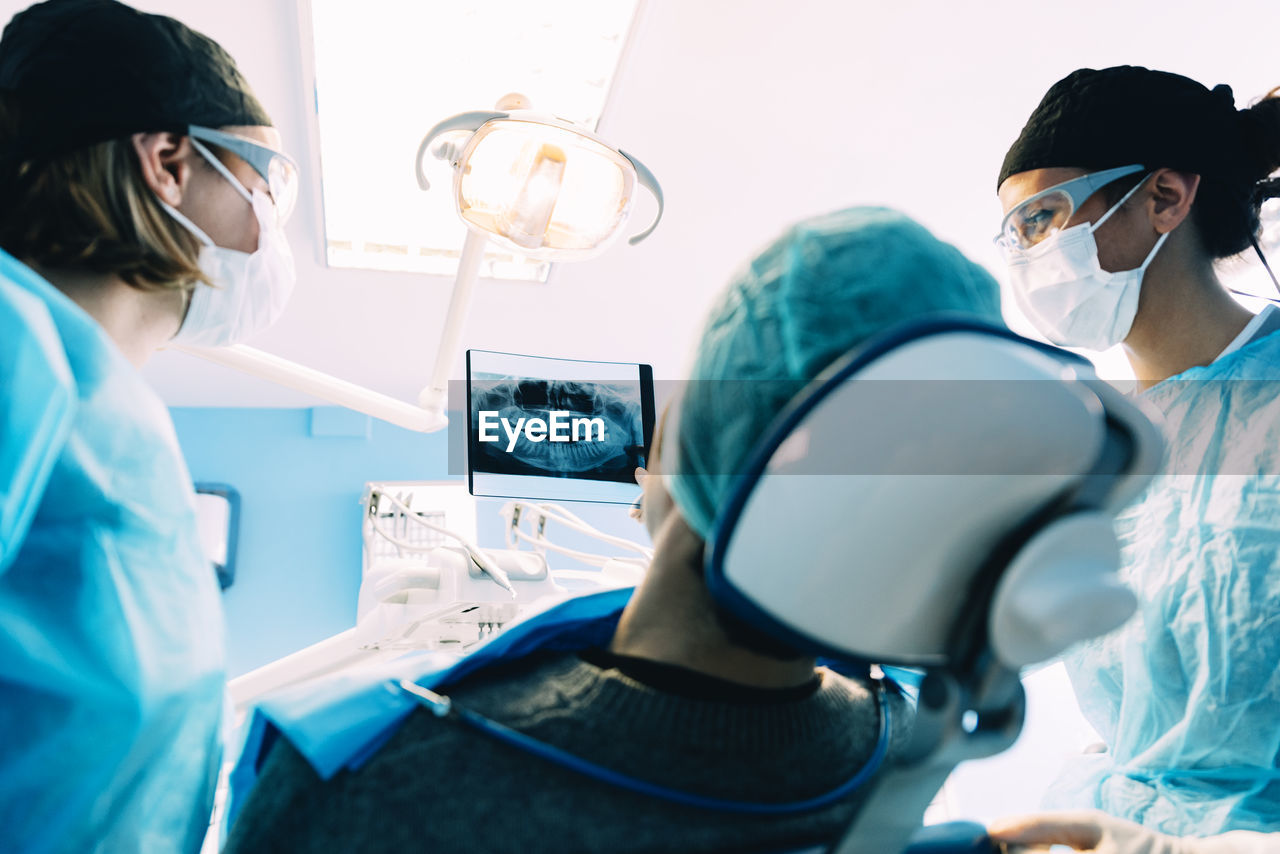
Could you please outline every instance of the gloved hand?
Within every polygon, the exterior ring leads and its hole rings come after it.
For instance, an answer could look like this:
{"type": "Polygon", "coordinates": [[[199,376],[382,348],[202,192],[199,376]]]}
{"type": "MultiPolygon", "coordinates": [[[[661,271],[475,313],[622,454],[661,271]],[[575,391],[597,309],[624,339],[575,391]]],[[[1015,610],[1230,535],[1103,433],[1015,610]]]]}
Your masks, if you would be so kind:
{"type": "Polygon", "coordinates": [[[1280,854],[1280,833],[1271,834],[1237,831],[1208,838],[1172,837],[1098,811],[1054,812],[1001,819],[991,825],[988,832],[993,841],[1005,843],[1008,853],[1045,850],[1052,845],[1067,845],[1075,850],[1100,854],[1280,854]]]}
{"type": "MultiPolygon", "coordinates": [[[[643,499],[641,498],[635,501],[629,510],[629,516],[634,519],[643,522],[643,499]]],[[[636,482],[643,490],[644,483],[644,479],[647,475],[647,470],[643,467],[636,467],[634,474],[636,482]]]]}

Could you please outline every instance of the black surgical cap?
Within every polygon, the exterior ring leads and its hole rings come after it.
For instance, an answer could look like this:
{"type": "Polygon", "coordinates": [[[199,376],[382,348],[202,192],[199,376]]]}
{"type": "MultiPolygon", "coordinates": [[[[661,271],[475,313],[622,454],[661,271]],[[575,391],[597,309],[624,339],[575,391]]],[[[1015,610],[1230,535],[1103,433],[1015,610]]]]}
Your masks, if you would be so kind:
{"type": "Polygon", "coordinates": [[[273,124],[228,53],[214,41],[169,17],[143,13],[114,0],[48,0],[15,15],[0,36],[0,90],[18,109],[16,149],[4,152],[6,159],[59,155],[83,147],[138,132],[172,131],[185,133],[188,124],[216,127],[234,125],[265,126],[273,124]]]}
{"type": "Polygon", "coordinates": [[[1053,85],[1042,99],[1004,159],[996,189],[1011,175],[1039,168],[1070,167],[1094,170],[1140,163],[1150,169],[1167,167],[1208,176],[1227,176],[1240,169],[1245,158],[1244,143],[1231,89],[1223,84],[1210,89],[1182,75],[1130,66],[1101,69],[1079,69],[1053,85]]]}

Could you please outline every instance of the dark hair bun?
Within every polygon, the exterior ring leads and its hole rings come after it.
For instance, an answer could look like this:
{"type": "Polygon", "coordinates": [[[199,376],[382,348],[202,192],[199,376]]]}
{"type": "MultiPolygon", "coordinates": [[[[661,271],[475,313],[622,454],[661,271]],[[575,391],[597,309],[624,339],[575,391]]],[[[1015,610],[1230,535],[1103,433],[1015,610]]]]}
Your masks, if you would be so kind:
{"type": "Polygon", "coordinates": [[[1244,143],[1250,159],[1250,166],[1256,180],[1265,179],[1280,168],[1280,87],[1277,87],[1252,106],[1239,112],[1244,143]]]}

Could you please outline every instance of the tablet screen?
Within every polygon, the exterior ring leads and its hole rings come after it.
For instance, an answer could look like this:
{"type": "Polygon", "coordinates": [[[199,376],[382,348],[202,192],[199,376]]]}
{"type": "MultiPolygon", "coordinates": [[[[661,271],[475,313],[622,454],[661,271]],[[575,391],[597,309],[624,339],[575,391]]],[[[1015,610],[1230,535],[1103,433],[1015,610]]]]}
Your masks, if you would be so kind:
{"type": "Polygon", "coordinates": [[[467,352],[468,430],[468,479],[472,495],[550,500],[630,503],[640,495],[633,475],[637,466],[644,466],[652,436],[654,415],[652,371],[648,365],[570,360],[473,350],[467,352]]]}

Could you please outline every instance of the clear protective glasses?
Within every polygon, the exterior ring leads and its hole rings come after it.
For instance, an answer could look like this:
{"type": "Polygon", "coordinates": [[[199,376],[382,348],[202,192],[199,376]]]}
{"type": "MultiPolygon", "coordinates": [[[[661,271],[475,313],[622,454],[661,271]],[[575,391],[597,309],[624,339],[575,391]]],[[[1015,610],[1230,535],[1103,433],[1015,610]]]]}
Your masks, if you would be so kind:
{"type": "Polygon", "coordinates": [[[195,140],[202,140],[228,151],[242,159],[262,177],[266,182],[280,222],[285,222],[295,207],[298,193],[299,171],[296,163],[288,156],[259,142],[238,135],[191,124],[188,128],[188,135],[195,140]]]}
{"type": "Polygon", "coordinates": [[[994,239],[995,244],[1004,251],[1029,249],[1063,228],[1074,213],[1087,199],[1104,186],[1118,179],[1145,170],[1145,165],[1133,164],[1090,173],[1050,187],[1027,198],[1010,210],[1003,219],[1000,232],[994,239]]]}

